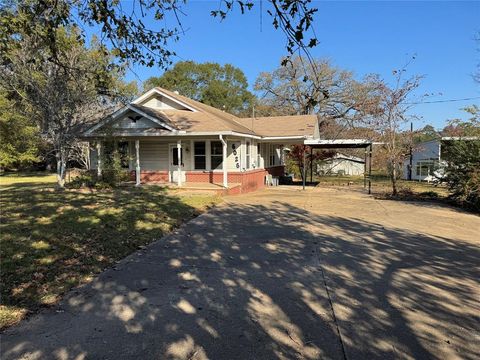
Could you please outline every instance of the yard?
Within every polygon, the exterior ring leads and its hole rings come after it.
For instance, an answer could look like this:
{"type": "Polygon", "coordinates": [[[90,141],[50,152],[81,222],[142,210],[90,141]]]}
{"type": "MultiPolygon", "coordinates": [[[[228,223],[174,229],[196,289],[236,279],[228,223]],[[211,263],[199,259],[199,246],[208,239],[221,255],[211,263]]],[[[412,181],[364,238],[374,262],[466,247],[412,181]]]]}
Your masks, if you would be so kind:
{"type": "MultiPolygon", "coordinates": [[[[436,185],[431,183],[416,181],[410,181],[399,179],[397,182],[398,191],[402,194],[409,194],[417,198],[421,197],[442,199],[446,199],[449,194],[447,188],[442,185],[436,185]]],[[[363,187],[364,183],[364,176],[316,176],[314,179],[320,187],[325,186],[340,186],[363,187]]],[[[375,174],[371,178],[372,194],[378,196],[382,196],[391,192],[392,190],[391,181],[387,176],[375,174]]]]}
{"type": "Polygon", "coordinates": [[[90,281],[93,276],[142,246],[156,240],[219,201],[217,196],[206,194],[172,193],[160,186],[131,187],[108,191],[67,190],[60,192],[54,190],[55,177],[50,174],[13,174],[0,176],[1,222],[0,226],[2,259],[1,274],[2,283],[0,313],[0,328],[5,328],[19,321],[28,314],[38,311],[41,307],[56,304],[63,294],[73,287],[90,281]]]}

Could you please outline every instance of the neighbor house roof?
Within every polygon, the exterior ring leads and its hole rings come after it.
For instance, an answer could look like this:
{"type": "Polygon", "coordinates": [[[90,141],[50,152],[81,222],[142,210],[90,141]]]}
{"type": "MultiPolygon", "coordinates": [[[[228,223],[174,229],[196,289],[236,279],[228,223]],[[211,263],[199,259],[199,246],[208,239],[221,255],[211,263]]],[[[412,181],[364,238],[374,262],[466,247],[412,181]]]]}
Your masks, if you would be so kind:
{"type": "Polygon", "coordinates": [[[87,136],[111,121],[126,114],[126,110],[133,111],[148,118],[163,128],[126,129],[123,131],[136,135],[142,133],[148,136],[163,135],[168,131],[182,134],[220,132],[231,132],[262,137],[312,137],[315,132],[317,119],[315,115],[280,116],[253,118],[239,118],[234,115],[162,88],[156,87],[137,99],[120,111],[94,126],[85,133],[87,136]],[[165,97],[181,105],[182,110],[176,109],[155,108],[144,105],[144,101],[156,95],[165,97]]]}

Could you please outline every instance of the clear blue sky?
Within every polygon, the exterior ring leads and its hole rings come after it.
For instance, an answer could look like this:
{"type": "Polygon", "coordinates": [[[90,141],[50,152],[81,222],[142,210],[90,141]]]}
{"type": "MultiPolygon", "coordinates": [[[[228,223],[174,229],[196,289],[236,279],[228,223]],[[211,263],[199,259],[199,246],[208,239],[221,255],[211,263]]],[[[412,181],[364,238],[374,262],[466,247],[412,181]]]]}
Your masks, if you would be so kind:
{"type": "MultiPolygon", "coordinates": [[[[391,71],[403,65],[412,54],[417,54],[415,62],[409,68],[410,73],[425,75],[420,93],[443,93],[428,100],[444,100],[480,96],[480,87],[473,80],[471,75],[480,61],[480,45],[474,41],[475,34],[480,31],[480,2],[440,2],[334,2],[314,1],[312,5],[319,9],[314,25],[320,43],[311,53],[316,57],[328,57],[338,66],[353,71],[359,79],[368,73],[377,73],[387,80],[391,79],[391,71]]],[[[210,10],[218,8],[219,1],[191,1],[183,8],[186,15],[181,18],[186,33],[172,47],[178,55],[173,61],[192,60],[199,62],[208,61],[233,64],[244,71],[251,87],[260,72],[274,70],[279,64],[280,58],[286,54],[284,37],[282,33],[273,29],[270,16],[266,13],[267,2],[263,2],[263,25],[260,29],[260,2],[256,2],[252,10],[242,16],[238,10],[231,13],[223,23],[210,16],[210,10]]],[[[466,117],[461,107],[480,101],[478,100],[418,105],[414,111],[424,118],[416,127],[429,123],[438,128],[443,127],[447,119],[466,117]]],[[[164,71],[157,68],[134,67],[134,73],[128,73],[128,80],[144,80],[151,76],[159,76],[164,71]]]]}

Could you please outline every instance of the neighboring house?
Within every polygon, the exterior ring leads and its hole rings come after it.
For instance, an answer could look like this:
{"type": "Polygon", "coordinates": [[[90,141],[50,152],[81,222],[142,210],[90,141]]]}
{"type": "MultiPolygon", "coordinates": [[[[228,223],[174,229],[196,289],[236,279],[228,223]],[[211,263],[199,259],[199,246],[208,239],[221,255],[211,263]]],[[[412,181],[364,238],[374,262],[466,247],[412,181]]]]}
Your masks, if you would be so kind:
{"type": "Polygon", "coordinates": [[[365,161],[359,157],[351,156],[339,153],[337,153],[329,159],[322,160],[317,166],[317,171],[319,174],[330,175],[347,175],[351,176],[358,175],[363,175],[365,168],[365,161]]]}
{"type": "Polygon", "coordinates": [[[112,140],[121,157],[122,166],[130,171],[137,184],[151,182],[170,182],[180,185],[186,182],[199,182],[219,184],[226,188],[237,188],[236,192],[252,191],[263,186],[267,174],[278,176],[284,173],[284,148],[289,144],[302,144],[307,140],[319,139],[318,118],[314,115],[306,115],[259,118],[240,118],[228,113],[161,88],[154,88],[110,116],[104,119],[83,133],[83,137],[93,145],[90,155],[91,168],[101,174],[103,169],[100,154],[111,151],[112,140]]]}
{"type": "MultiPolygon", "coordinates": [[[[457,141],[462,140],[467,141],[472,140],[476,140],[479,138],[471,137],[444,137],[416,144],[412,151],[411,160],[412,164],[411,171],[411,180],[433,181],[443,176],[443,169],[445,165],[445,161],[442,157],[442,148],[447,141],[457,141]]],[[[406,157],[403,164],[403,179],[409,179],[410,161],[409,157],[406,157]]]]}

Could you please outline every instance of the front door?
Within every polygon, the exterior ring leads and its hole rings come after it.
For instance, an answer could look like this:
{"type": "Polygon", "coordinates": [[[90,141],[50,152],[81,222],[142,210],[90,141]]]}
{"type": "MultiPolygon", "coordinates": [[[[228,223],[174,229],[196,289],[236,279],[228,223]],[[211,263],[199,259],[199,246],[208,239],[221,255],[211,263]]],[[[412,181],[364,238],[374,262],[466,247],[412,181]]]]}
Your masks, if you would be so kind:
{"type": "MultiPolygon", "coordinates": [[[[178,169],[178,164],[179,164],[177,144],[169,144],[169,176],[170,182],[177,183],[179,174],[178,169]]],[[[181,182],[184,183],[186,178],[184,169],[183,152],[183,148],[179,151],[181,151],[180,161],[181,167],[180,175],[181,182]]]]}

